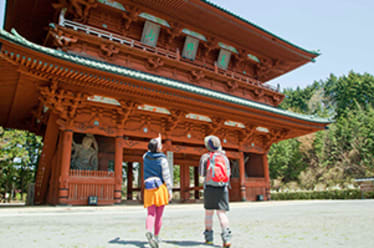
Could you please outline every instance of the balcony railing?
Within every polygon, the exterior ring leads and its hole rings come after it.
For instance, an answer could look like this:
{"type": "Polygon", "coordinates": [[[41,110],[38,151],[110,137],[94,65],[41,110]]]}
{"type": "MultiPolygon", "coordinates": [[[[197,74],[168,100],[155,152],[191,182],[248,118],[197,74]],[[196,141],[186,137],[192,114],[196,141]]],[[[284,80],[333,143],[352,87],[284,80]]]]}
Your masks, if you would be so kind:
{"type": "Polygon", "coordinates": [[[178,48],[175,52],[157,47],[151,47],[144,44],[138,41],[97,28],[72,21],[66,19],[62,19],[59,23],[62,27],[70,28],[76,31],[81,31],[86,33],[92,35],[112,41],[134,48],[156,54],[157,55],[171,59],[172,59],[196,66],[235,80],[241,81],[254,86],[273,91],[277,92],[278,90],[273,86],[264,84],[257,80],[240,74],[232,71],[224,70],[219,68],[216,63],[212,65],[207,64],[200,61],[193,61],[185,59],[181,56],[178,48]]]}

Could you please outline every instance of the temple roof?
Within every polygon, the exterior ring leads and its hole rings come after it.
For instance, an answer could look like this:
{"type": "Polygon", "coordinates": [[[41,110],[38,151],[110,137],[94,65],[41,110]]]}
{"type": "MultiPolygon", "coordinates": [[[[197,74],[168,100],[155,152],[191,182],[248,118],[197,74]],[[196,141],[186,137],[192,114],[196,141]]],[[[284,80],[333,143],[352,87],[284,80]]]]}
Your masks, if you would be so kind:
{"type": "Polygon", "coordinates": [[[184,82],[155,75],[107,63],[89,58],[82,57],[39,45],[29,41],[22,37],[13,29],[11,33],[10,33],[0,28],[0,38],[23,46],[54,57],[62,60],[81,65],[103,71],[148,82],[170,88],[172,88],[199,95],[251,108],[279,115],[313,123],[324,124],[328,124],[332,122],[331,120],[308,115],[303,115],[273,107],[238,97],[215,91],[205,88],[189,84],[184,82]]]}
{"type": "Polygon", "coordinates": [[[313,55],[319,56],[320,54],[319,52],[315,51],[311,51],[294,44],[289,41],[286,40],[263,28],[238,15],[210,1],[206,0],[201,0],[199,1],[204,2],[226,13],[238,19],[239,20],[244,22],[276,38],[296,48],[304,51],[313,55]]]}
{"type": "MultiPolygon", "coordinates": [[[[214,39],[218,42],[224,43],[237,49],[243,49],[252,56],[263,59],[260,64],[267,68],[267,72],[261,80],[265,82],[295,69],[315,59],[319,53],[305,49],[290,42],[223,8],[207,0],[164,0],[160,1],[148,0],[115,0],[119,4],[124,4],[122,6],[135,5],[150,15],[156,16],[171,22],[179,23],[185,29],[199,33],[214,39]]],[[[5,27],[9,31],[14,27],[27,39],[37,43],[42,44],[46,35],[46,28],[49,23],[56,22],[55,11],[48,0],[32,0],[28,1],[14,0],[12,4],[7,3],[5,27]]]]}

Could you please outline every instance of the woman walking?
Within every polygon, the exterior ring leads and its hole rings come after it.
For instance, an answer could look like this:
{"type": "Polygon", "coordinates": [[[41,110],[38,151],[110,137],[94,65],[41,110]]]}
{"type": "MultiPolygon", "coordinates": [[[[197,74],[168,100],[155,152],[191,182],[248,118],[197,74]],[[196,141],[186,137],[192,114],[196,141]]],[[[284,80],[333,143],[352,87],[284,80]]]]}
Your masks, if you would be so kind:
{"type": "Polygon", "coordinates": [[[159,238],[159,234],[161,227],[164,208],[172,198],[172,183],[170,177],[168,162],[165,155],[162,152],[162,146],[161,137],[159,134],[159,137],[151,140],[148,145],[148,151],[143,155],[144,167],[143,165],[144,175],[144,208],[147,208],[146,229],[146,237],[149,243],[152,248],[158,248],[159,238]]]}
{"type": "Polygon", "coordinates": [[[221,226],[222,231],[221,235],[223,243],[223,247],[231,247],[231,231],[229,228],[229,221],[226,212],[229,211],[229,204],[228,189],[230,174],[230,166],[229,161],[222,148],[220,140],[218,137],[211,135],[204,138],[205,145],[209,152],[201,156],[199,167],[199,172],[201,176],[204,176],[204,197],[205,219],[205,229],[204,234],[206,244],[213,244],[213,216],[215,211],[217,215],[221,226]]]}

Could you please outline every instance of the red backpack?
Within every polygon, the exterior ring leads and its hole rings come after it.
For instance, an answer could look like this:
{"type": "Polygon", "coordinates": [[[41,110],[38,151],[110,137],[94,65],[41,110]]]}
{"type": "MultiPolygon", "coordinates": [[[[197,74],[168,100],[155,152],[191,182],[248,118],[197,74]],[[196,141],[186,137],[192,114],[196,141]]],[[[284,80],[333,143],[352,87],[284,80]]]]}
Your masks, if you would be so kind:
{"type": "Polygon", "coordinates": [[[215,153],[210,151],[209,156],[207,163],[207,166],[206,183],[210,185],[217,186],[221,186],[226,184],[229,180],[228,170],[226,160],[224,155],[218,152],[215,153]]]}

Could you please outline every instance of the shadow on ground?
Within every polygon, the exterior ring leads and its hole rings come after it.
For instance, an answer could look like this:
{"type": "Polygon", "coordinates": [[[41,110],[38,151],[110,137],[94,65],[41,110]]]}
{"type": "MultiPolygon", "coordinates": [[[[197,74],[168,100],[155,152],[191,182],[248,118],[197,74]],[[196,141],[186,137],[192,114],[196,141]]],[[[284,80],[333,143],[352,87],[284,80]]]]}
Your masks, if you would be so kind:
{"type": "Polygon", "coordinates": [[[221,246],[209,244],[206,244],[202,242],[192,241],[178,241],[166,240],[161,241],[168,244],[171,244],[184,247],[200,246],[209,247],[221,247],[221,246]]]}
{"type": "Polygon", "coordinates": [[[118,237],[114,239],[109,241],[108,243],[115,244],[129,245],[133,245],[141,248],[148,248],[148,246],[144,246],[149,243],[144,241],[128,240],[120,240],[120,238],[118,237]]]}
{"type": "MultiPolygon", "coordinates": [[[[182,241],[168,240],[162,240],[161,243],[163,243],[175,245],[179,247],[191,247],[195,246],[204,247],[220,247],[222,246],[214,245],[209,245],[202,242],[192,241],[186,240],[182,241]]],[[[107,243],[116,244],[129,245],[133,245],[142,248],[148,248],[148,246],[145,246],[149,243],[144,241],[128,240],[122,240],[118,237],[117,237],[112,240],[111,240],[107,243]]]]}

